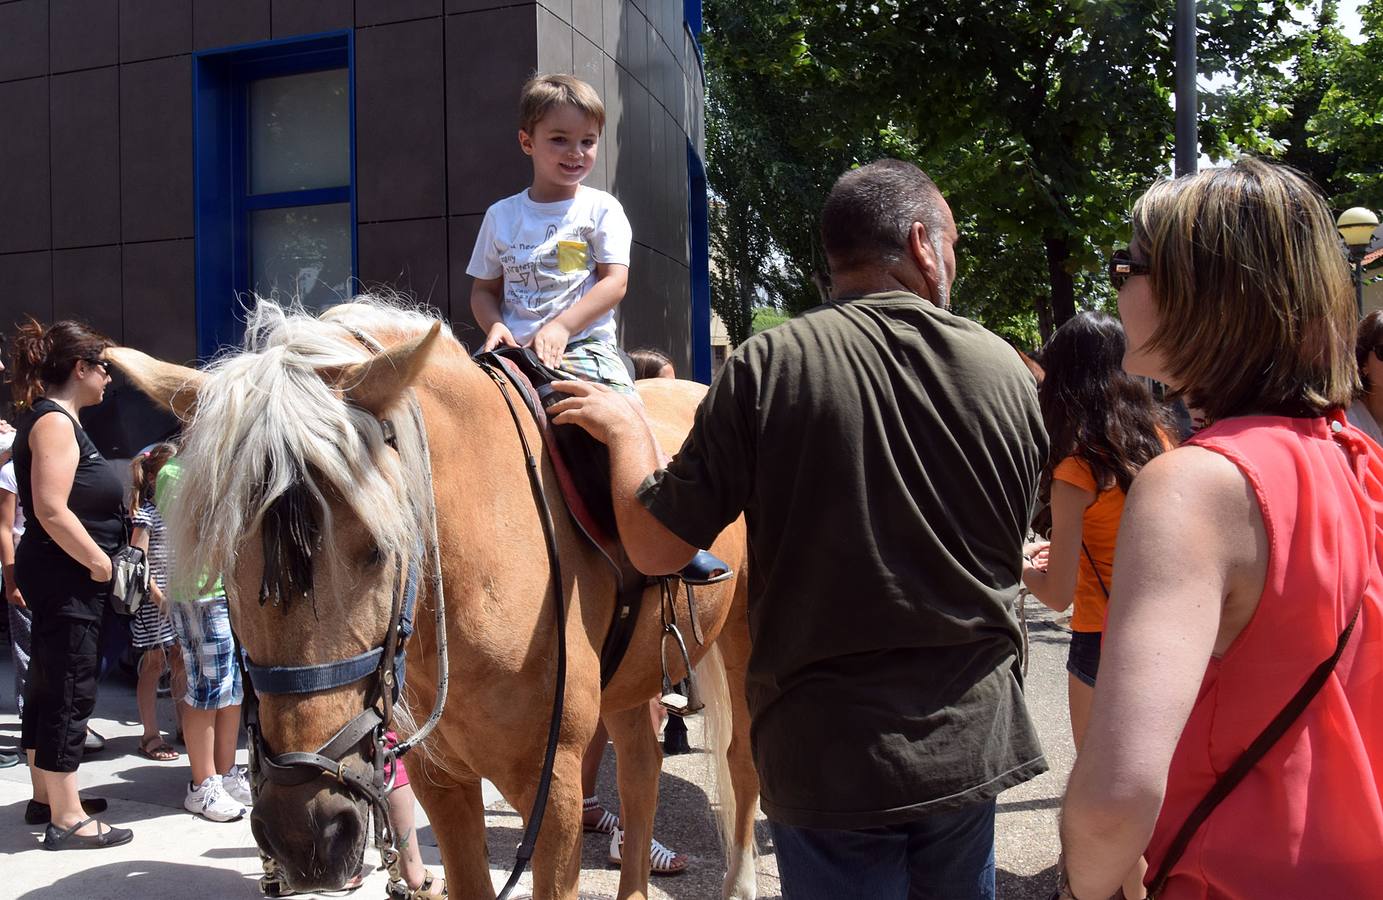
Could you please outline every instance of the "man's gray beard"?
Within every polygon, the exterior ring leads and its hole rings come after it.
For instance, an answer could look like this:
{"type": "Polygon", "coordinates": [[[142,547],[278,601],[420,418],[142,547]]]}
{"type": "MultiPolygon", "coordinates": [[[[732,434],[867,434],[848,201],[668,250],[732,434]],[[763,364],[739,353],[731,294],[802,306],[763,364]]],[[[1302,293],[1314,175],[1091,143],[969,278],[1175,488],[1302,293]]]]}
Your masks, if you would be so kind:
{"type": "Polygon", "coordinates": [[[944,252],[944,240],[938,233],[932,236],[934,253],[937,261],[938,279],[936,288],[937,294],[937,305],[943,309],[949,309],[950,303],[949,291],[950,283],[945,267],[944,252]]]}

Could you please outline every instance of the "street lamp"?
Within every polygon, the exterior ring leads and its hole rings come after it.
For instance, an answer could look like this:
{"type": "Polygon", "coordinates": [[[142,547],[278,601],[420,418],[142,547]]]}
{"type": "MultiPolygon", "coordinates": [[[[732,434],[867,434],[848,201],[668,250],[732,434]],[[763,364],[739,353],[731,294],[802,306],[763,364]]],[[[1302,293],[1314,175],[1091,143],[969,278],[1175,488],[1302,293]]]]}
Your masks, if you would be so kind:
{"type": "Polygon", "coordinates": [[[1363,260],[1375,230],[1379,224],[1378,216],[1370,210],[1360,207],[1345,210],[1337,219],[1337,229],[1348,250],[1348,255],[1353,267],[1353,279],[1356,292],[1356,300],[1359,317],[1363,317],[1363,260]]]}

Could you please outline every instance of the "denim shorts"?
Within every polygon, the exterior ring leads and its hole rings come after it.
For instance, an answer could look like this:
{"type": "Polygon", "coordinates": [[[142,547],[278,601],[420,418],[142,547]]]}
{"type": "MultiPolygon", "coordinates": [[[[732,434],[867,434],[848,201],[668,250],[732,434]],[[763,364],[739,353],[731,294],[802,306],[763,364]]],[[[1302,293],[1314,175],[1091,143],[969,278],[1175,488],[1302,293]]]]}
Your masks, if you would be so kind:
{"type": "Polygon", "coordinates": [[[1083,683],[1093,688],[1095,684],[1100,659],[1102,632],[1085,632],[1073,631],[1066,669],[1083,683]]]}

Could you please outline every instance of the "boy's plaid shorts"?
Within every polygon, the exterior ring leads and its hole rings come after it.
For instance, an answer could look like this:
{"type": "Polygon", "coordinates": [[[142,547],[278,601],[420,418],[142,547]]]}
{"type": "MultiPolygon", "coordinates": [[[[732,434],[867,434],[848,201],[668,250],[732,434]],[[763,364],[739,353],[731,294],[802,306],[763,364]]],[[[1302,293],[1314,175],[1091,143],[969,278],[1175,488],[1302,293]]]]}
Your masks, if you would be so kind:
{"type": "Polygon", "coordinates": [[[192,602],[170,602],[168,606],[183,655],[188,683],[186,702],[197,710],[215,710],[239,704],[244,700],[240,669],[236,658],[236,644],[231,630],[227,600],[223,597],[212,600],[192,602]]]}
{"type": "Polygon", "coordinates": [[[594,338],[574,342],[568,345],[563,357],[562,370],[581,380],[603,383],[622,394],[636,394],[632,378],[623,359],[614,345],[594,338]]]}

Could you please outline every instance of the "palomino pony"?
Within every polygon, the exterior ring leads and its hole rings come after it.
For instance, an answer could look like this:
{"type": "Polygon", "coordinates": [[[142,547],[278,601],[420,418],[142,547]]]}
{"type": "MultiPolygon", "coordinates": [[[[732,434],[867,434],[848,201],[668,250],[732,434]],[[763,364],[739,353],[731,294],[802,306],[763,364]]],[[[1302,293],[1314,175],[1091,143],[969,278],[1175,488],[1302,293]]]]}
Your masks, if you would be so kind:
{"type": "MultiPolygon", "coordinates": [[[[437,319],[384,301],[361,298],[315,317],[261,301],[251,316],[243,349],[200,371],[162,362],[125,347],[108,354],[134,384],[185,420],[181,474],[168,521],[182,577],[223,573],[236,632],[251,663],[283,672],[359,658],[386,645],[406,579],[416,605],[404,705],[415,714],[434,708],[439,680],[437,594],[417,556],[435,521],[436,545],[426,557],[440,563],[449,679],[441,721],[407,761],[414,789],[434,826],[453,898],[493,897],[479,780],[488,778],[527,819],[535,804],[556,690],[556,603],[566,602],[567,686],[546,813],[533,858],[534,897],[540,900],[573,900],[577,895],[582,833],[580,761],[602,715],[616,745],[625,837],[619,898],[646,898],[652,830],[661,756],[646,705],[661,687],[659,593],[650,588],[624,663],[602,693],[598,657],[615,608],[615,574],[562,513],[561,495],[538,428],[522,407],[516,423],[499,388],[437,319]],[[552,504],[563,583],[555,585],[520,432],[542,464],[538,476],[552,504]]],[[[347,683],[294,693],[258,691],[262,756],[310,760],[308,777],[264,780],[251,817],[256,841],[297,891],[339,888],[361,865],[369,822],[368,784],[374,764],[370,736],[348,727],[390,680],[385,665],[347,683]]],[[[703,677],[709,711],[728,717],[718,804],[728,863],[723,896],[748,900],[756,896],[752,830],[759,786],[750,755],[744,681],[749,648],[744,577],[695,591],[696,614],[706,646],[689,641],[693,662],[704,656],[718,678],[703,677]]],[[[680,446],[704,387],[658,379],[637,386],[662,446],[680,446]]],[[[743,520],[726,529],[711,549],[741,574],[747,563],[743,520]]],[[[692,634],[684,602],[678,602],[680,630],[692,634]]],[[[413,724],[394,725],[406,739],[413,724]]]]}

